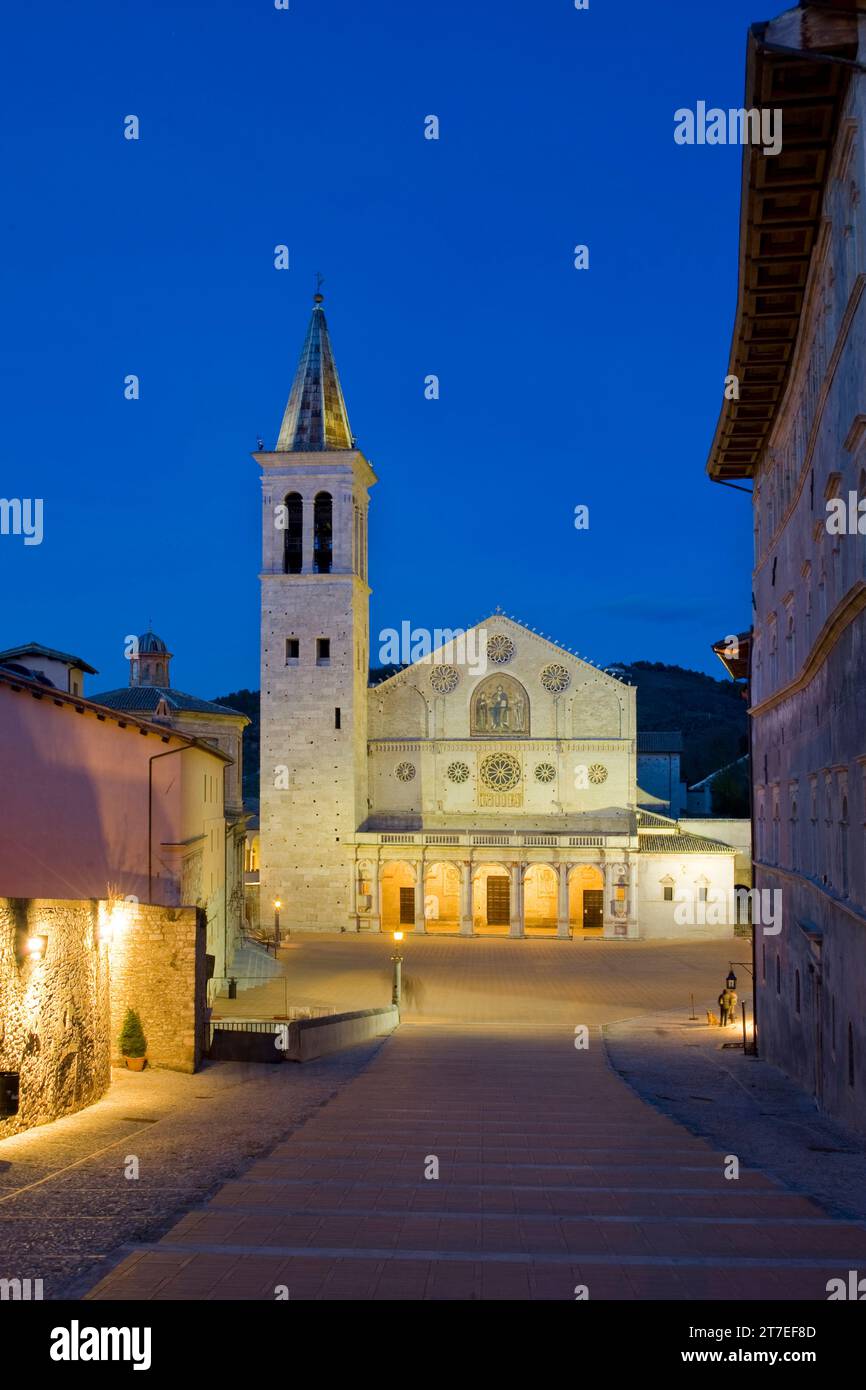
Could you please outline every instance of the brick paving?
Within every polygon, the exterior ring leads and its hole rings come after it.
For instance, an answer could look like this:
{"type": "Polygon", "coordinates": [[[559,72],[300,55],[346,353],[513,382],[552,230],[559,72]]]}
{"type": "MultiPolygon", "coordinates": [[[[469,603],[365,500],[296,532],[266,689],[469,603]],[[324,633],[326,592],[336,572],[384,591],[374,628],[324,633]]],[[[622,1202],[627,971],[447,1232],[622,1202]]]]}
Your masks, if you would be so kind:
{"type": "MultiPolygon", "coordinates": [[[[588,1051],[574,1048],[574,1005],[547,1009],[535,994],[536,1023],[407,1022],[380,1048],[371,1064],[305,1123],[197,1210],[191,1211],[158,1242],[131,1252],[87,1297],[95,1299],[273,1299],[282,1285],[291,1299],[574,1299],[581,1285],[592,1299],[825,1299],[827,1279],[866,1265],[866,1225],[829,1216],[809,1197],[793,1193],[763,1171],[742,1169],[738,1181],[724,1178],[725,1153],[643,1102],[608,1065],[598,1027],[592,1026],[588,1051]],[[435,1157],[439,1177],[426,1177],[435,1157]]],[[[510,991],[519,994],[532,973],[512,945],[510,991]]]]}

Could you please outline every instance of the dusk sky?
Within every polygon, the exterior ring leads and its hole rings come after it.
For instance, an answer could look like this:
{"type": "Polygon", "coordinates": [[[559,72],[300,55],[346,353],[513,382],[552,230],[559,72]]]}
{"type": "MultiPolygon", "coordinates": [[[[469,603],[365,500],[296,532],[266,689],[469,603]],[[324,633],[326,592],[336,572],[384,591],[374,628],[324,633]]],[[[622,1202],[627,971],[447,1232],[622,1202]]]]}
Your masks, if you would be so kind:
{"type": "Polygon", "coordinates": [[[710,643],[750,624],[751,507],[746,495],[708,482],[704,469],[722,398],[736,296],[741,148],[675,145],[676,108],[742,104],[747,26],[765,16],[755,0],[727,0],[723,5],[596,0],[579,13],[571,0],[441,0],[433,6],[397,0],[293,0],[287,12],[267,0],[77,4],[51,3],[9,8],[4,21],[2,281],[3,497],[45,499],[42,545],[0,535],[4,606],[0,647],[33,640],[79,654],[99,669],[90,692],[127,684],[124,637],[152,625],[174,651],[173,685],[205,697],[259,684],[260,483],[252,454],[259,435],[273,448],[309,318],[316,271],[324,275],[325,310],[353,431],[380,479],[370,498],[371,661],[383,627],[468,627],[497,606],[599,662],[659,659],[723,675],[710,643]],[[574,269],[575,244],[590,246],[590,270],[574,269]],[[140,376],[140,400],[124,400],[124,377],[140,376]],[[590,530],[574,529],[576,505],[590,506],[590,530]],[[124,139],[124,117],[139,116],[140,140],[124,139]],[[274,269],[274,247],[289,246],[290,270],[274,269]],[[427,375],[439,375],[441,399],[424,399],[427,375]],[[439,117],[440,140],[424,139],[424,118],[439,117]]]}

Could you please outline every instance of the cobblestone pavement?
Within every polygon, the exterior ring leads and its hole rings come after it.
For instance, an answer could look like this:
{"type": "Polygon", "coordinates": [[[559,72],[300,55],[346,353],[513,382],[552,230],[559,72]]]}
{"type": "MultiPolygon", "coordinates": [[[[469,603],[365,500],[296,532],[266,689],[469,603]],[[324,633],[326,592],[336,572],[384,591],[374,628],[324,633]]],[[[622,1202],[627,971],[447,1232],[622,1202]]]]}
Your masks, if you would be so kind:
{"type": "Polygon", "coordinates": [[[205,1201],[223,1179],[233,1176],[322,1104],[361,1069],[381,1044],[377,1042],[306,1066],[210,1064],[196,1075],[149,1069],[137,1074],[116,1068],[107,1097],[81,1112],[0,1142],[0,1277],[43,1278],[45,1298],[76,1296],[96,1280],[122,1242],[157,1239],[185,1209],[205,1201]],[[139,1159],[139,1178],[127,1178],[129,1156],[139,1159]]]}
{"type": "MultiPolygon", "coordinates": [[[[206,1205],[188,1212],[162,1239],[131,1250],[87,1296],[97,1299],[312,1299],[573,1299],[585,1290],[591,1299],[825,1299],[827,1280],[866,1264],[866,1225],[829,1214],[805,1191],[793,1192],[760,1166],[742,1165],[737,1180],[726,1178],[726,1157],[737,1145],[697,1136],[637,1096],[608,1063],[599,1025],[674,1004],[694,991],[698,1007],[716,994],[731,955],[724,943],[710,947],[587,944],[410,940],[406,955],[425,991],[397,1033],[383,1043],[372,1062],[302,1125],[221,1188],[206,1205]],[[575,1047],[575,1028],[588,1025],[589,1049],[575,1047]]],[[[342,945],[327,979],[322,965],[323,942],[310,952],[299,942],[293,984],[300,990],[326,985],[339,1007],[345,1003],[342,945]]],[[[357,963],[368,979],[380,976],[390,942],[353,942],[369,953],[357,963]]]]}

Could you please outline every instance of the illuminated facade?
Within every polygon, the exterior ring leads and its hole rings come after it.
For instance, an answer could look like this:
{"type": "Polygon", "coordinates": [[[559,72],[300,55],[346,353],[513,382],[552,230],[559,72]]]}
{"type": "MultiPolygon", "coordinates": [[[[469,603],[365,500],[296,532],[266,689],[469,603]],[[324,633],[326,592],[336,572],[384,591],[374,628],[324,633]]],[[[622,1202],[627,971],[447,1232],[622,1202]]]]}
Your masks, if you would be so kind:
{"type": "MultiPolygon", "coordinates": [[[[275,450],[258,453],[263,489],[260,872],[262,922],[273,921],[272,903],[280,898],[282,923],[308,929],[444,931],[627,937],[730,935],[733,922],[707,920],[703,904],[734,886],[734,848],[705,835],[686,832],[669,814],[672,800],[641,791],[634,688],[498,611],[462,635],[443,634],[400,673],[369,688],[368,504],[375,475],[352,437],[319,295],[275,450]],[[682,895],[695,899],[694,921],[679,921],[674,910],[682,895]]],[[[658,776],[656,748],[647,774],[658,776]]]]}

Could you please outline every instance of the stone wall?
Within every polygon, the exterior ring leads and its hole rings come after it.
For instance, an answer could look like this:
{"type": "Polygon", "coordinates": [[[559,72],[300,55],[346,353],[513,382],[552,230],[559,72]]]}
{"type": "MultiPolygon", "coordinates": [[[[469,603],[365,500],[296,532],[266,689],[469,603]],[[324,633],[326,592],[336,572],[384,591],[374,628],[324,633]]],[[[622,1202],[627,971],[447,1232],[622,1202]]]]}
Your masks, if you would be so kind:
{"type": "Polygon", "coordinates": [[[205,1014],[205,929],[202,913],[192,908],[177,909],[90,900],[0,899],[0,1071],[18,1076],[19,1104],[17,1115],[0,1115],[0,1138],[79,1110],[98,1099],[109,1088],[111,1060],[120,1061],[118,1040],[127,1004],[139,1010],[148,1041],[148,1060],[153,1065],[192,1072],[202,1055],[205,1014]],[[28,954],[27,939],[44,937],[44,954],[28,954]]]}
{"type": "Polygon", "coordinates": [[[130,1006],[139,1013],[146,1038],[149,1065],[190,1072],[196,1070],[203,1054],[206,982],[206,927],[204,911],[192,908],[162,908],[124,903],[120,926],[115,929],[111,952],[111,1051],[114,1062],[120,1062],[119,1037],[126,1010],[130,1006]]]}
{"type": "Polygon", "coordinates": [[[18,1074],[20,1095],[18,1115],[0,1116],[0,1138],[82,1108],[102,1096],[110,1081],[109,998],[109,965],[106,947],[97,944],[98,908],[96,902],[29,899],[0,899],[0,1071],[18,1074]],[[26,954],[27,939],[44,935],[47,947],[41,960],[26,954]]]}

